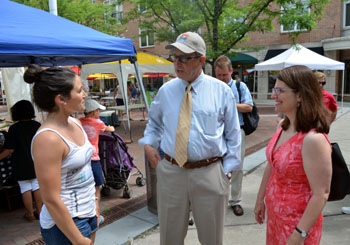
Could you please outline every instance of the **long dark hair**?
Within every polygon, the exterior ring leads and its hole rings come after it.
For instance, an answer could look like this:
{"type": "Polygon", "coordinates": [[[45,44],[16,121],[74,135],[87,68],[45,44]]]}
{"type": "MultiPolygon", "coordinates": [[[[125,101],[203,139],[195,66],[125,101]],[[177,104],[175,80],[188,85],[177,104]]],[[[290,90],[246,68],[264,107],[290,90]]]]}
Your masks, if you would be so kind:
{"type": "MultiPolygon", "coordinates": [[[[295,125],[296,131],[305,133],[310,131],[311,129],[315,128],[316,132],[323,133],[329,133],[329,126],[327,119],[328,112],[323,103],[323,95],[316,77],[312,71],[306,66],[296,65],[298,66],[292,66],[284,69],[278,74],[277,78],[283,82],[289,87],[293,89],[300,94],[301,100],[299,105],[298,105],[295,125]]],[[[287,116],[283,121],[281,125],[284,130],[288,129],[290,124],[290,120],[287,116]]]]}
{"type": "Polygon", "coordinates": [[[58,109],[55,103],[55,97],[59,94],[67,98],[70,98],[70,94],[74,86],[74,82],[76,75],[74,71],[68,68],[57,67],[55,66],[45,69],[43,69],[37,65],[30,65],[24,74],[24,80],[30,84],[34,83],[33,92],[33,97],[34,101],[38,107],[44,111],[51,112],[55,111],[58,109]]]}

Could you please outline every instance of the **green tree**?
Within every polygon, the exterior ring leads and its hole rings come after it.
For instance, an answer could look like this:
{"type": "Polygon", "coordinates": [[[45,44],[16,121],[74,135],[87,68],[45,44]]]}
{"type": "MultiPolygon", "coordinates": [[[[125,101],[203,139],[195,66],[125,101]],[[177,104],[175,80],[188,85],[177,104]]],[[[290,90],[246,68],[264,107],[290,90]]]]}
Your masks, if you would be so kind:
{"type": "MultiPolygon", "coordinates": [[[[122,23],[117,23],[115,18],[111,15],[115,9],[115,4],[119,1],[114,1],[113,4],[108,5],[101,3],[92,3],[88,0],[57,0],[57,9],[58,15],[62,17],[83,25],[87,26],[102,32],[112,35],[119,36],[121,31],[125,28],[120,24],[122,23]]],[[[49,0],[14,0],[14,1],[33,7],[47,11],[49,11],[49,0]]]]}
{"type": "MultiPolygon", "coordinates": [[[[156,33],[156,40],[160,42],[164,41],[173,42],[178,35],[186,31],[196,31],[201,30],[202,35],[206,42],[207,46],[207,62],[212,64],[219,55],[227,53],[241,43],[248,39],[247,33],[252,32],[258,32],[263,33],[273,30],[273,20],[276,19],[281,24],[287,27],[297,25],[299,30],[310,31],[321,18],[324,9],[329,0],[223,0],[123,0],[133,3],[135,7],[127,14],[128,21],[137,19],[140,28],[156,33]]],[[[295,43],[300,31],[289,32],[292,43],[295,43]]]]}

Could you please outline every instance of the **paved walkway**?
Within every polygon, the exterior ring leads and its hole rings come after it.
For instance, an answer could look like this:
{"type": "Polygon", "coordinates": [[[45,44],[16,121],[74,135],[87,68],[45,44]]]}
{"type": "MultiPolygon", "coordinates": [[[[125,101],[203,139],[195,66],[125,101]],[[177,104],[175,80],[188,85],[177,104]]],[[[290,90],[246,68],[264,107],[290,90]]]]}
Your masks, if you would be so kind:
{"type": "MultiPolygon", "coordinates": [[[[29,223],[23,220],[24,208],[20,208],[9,212],[6,208],[0,208],[0,227],[1,233],[0,240],[0,244],[12,245],[35,244],[44,244],[41,238],[40,233],[39,222],[29,223]]],[[[147,202],[146,193],[146,186],[142,187],[137,186],[135,182],[137,176],[132,176],[128,182],[129,186],[132,191],[132,198],[128,199],[122,198],[122,190],[115,190],[111,189],[111,195],[101,197],[101,209],[106,221],[102,224],[101,229],[108,226],[112,223],[146,206],[147,202]]],[[[246,148],[246,153],[248,154],[264,146],[275,130],[276,124],[276,115],[270,102],[270,105],[265,104],[261,112],[261,117],[258,129],[251,135],[247,137],[246,148]]],[[[134,141],[128,145],[129,151],[136,163],[136,166],[140,169],[142,173],[145,173],[144,155],[143,150],[137,143],[138,139],[142,137],[145,126],[147,122],[141,120],[143,117],[142,112],[133,111],[132,116],[135,120],[131,122],[131,126],[132,136],[134,141]]],[[[127,141],[129,141],[129,134],[125,132],[124,128],[121,126],[117,128],[117,133],[127,141]]]]}
{"type": "MultiPolygon", "coordinates": [[[[138,239],[134,244],[147,244],[149,238],[158,237],[157,233],[150,229],[157,226],[157,217],[148,211],[146,204],[146,187],[138,187],[135,182],[137,176],[133,176],[128,182],[133,194],[132,199],[126,199],[122,198],[122,190],[111,190],[110,196],[106,197],[102,197],[101,204],[102,213],[106,219],[97,234],[96,245],[123,244],[129,240],[133,240],[141,234],[150,234],[147,239],[142,242],[138,239]],[[106,240],[109,236],[110,240],[106,240]]],[[[249,198],[245,197],[246,213],[249,213],[249,205],[253,205],[256,191],[253,186],[249,187],[250,183],[260,182],[260,177],[256,175],[260,169],[258,166],[257,171],[250,171],[263,162],[261,160],[264,155],[264,150],[256,151],[265,145],[275,131],[276,125],[276,116],[271,107],[271,101],[261,109],[261,117],[258,130],[251,135],[247,137],[246,150],[246,155],[250,154],[246,159],[244,168],[246,173],[252,173],[247,175],[244,180],[244,188],[251,188],[251,194],[245,193],[249,198]]],[[[0,210],[0,227],[1,233],[0,240],[0,244],[9,245],[38,244],[44,244],[40,238],[40,232],[38,220],[33,223],[28,223],[22,218],[24,211],[23,207],[10,212],[2,207],[0,210]]],[[[142,137],[146,121],[137,120],[142,118],[142,113],[133,112],[133,116],[135,120],[131,122],[133,141],[135,142],[128,144],[129,150],[141,172],[145,173],[145,168],[143,150],[137,145],[137,140],[142,137]]],[[[244,219],[235,217],[232,213],[232,217],[228,216],[228,221],[234,220],[235,223],[228,223],[227,227],[245,225],[252,228],[254,221],[249,220],[248,224],[243,222],[249,215],[243,215],[244,219]]],[[[129,135],[125,133],[123,127],[118,127],[116,132],[127,141],[129,140],[129,135]]],[[[191,238],[191,232],[195,233],[195,227],[190,227],[187,239],[191,238]]],[[[155,240],[151,240],[148,244],[160,244],[155,240]]],[[[186,244],[199,244],[197,243],[192,243],[186,239],[186,244]]],[[[347,135],[340,133],[344,138],[347,135]]],[[[335,139],[342,144],[338,139],[339,137],[335,139]]],[[[196,241],[196,237],[191,240],[196,241]]],[[[343,124],[342,128],[346,128],[343,124]]]]}
{"type": "MultiPolygon", "coordinates": [[[[243,185],[243,200],[242,205],[245,210],[245,215],[238,217],[233,214],[231,209],[228,207],[225,220],[224,244],[237,244],[248,245],[265,244],[265,239],[266,225],[260,225],[255,222],[253,211],[258,190],[266,163],[265,148],[264,148],[246,157],[244,167],[245,175],[243,185]]],[[[100,229],[97,234],[96,245],[111,244],[131,244],[150,245],[159,244],[159,229],[157,217],[145,207],[107,226],[100,229]]],[[[335,202],[329,202],[324,211],[324,223],[323,236],[321,244],[328,245],[338,244],[341,245],[350,244],[350,215],[341,214],[341,206],[350,206],[350,196],[347,196],[344,200],[335,202]]],[[[331,130],[329,135],[332,142],[338,142],[342,150],[347,163],[350,163],[350,133],[344,133],[350,119],[350,108],[346,108],[338,112],[337,119],[332,125],[331,130]]],[[[190,226],[185,241],[185,245],[199,244],[195,226],[190,226]]]]}

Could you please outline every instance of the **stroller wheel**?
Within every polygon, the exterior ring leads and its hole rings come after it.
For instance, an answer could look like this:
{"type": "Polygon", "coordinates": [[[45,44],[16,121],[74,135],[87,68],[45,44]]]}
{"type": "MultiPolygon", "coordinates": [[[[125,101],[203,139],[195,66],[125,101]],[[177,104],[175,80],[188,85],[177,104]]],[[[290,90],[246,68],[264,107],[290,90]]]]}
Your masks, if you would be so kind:
{"type": "Polygon", "coordinates": [[[146,183],[146,182],[145,178],[137,177],[136,182],[137,185],[140,186],[140,187],[145,185],[146,183]]]}
{"type": "Polygon", "coordinates": [[[110,194],[110,188],[105,186],[103,186],[101,190],[101,194],[104,196],[109,196],[110,194]]]}
{"type": "Polygon", "coordinates": [[[130,190],[126,188],[125,188],[123,192],[123,198],[131,199],[129,198],[131,198],[131,194],[132,194],[131,190],[130,190]]]}

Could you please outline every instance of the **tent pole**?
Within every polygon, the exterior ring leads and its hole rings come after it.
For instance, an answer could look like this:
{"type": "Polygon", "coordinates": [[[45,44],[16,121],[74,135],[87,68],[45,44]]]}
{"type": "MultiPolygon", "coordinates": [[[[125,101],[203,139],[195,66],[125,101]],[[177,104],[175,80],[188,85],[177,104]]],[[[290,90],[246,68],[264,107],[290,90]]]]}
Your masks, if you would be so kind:
{"type": "Polygon", "coordinates": [[[136,74],[136,78],[140,86],[141,91],[143,99],[145,104],[145,108],[146,108],[148,114],[149,109],[146,95],[141,76],[139,72],[137,61],[135,61],[134,64],[136,74]]]}
{"type": "Polygon", "coordinates": [[[127,88],[123,85],[125,85],[124,83],[122,71],[121,61],[119,61],[120,70],[121,76],[121,82],[122,80],[121,86],[122,84],[123,95],[124,105],[126,109],[127,118],[129,134],[130,142],[132,143],[133,141],[131,133],[130,119],[129,117],[128,100],[128,94],[126,90],[127,88]]]}
{"type": "Polygon", "coordinates": [[[345,68],[342,72],[342,103],[341,108],[342,106],[342,110],[343,112],[343,108],[344,96],[344,92],[345,78],[345,68]]]}
{"type": "Polygon", "coordinates": [[[255,92],[257,97],[257,91],[255,91],[256,77],[255,78],[256,74],[256,72],[254,69],[253,78],[253,91],[252,91],[255,95],[255,92]]]}

